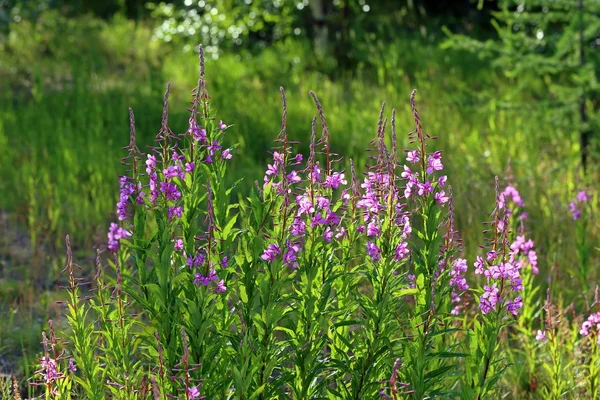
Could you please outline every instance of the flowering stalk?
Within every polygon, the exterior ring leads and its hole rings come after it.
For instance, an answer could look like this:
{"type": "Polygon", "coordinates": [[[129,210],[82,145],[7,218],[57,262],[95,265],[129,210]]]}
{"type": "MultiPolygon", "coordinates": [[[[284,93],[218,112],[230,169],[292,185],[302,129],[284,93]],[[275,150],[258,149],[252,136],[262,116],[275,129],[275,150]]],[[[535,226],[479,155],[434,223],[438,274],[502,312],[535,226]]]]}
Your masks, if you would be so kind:
{"type": "Polygon", "coordinates": [[[543,329],[537,331],[535,338],[543,347],[547,346],[550,356],[550,363],[544,363],[544,368],[550,378],[549,382],[542,390],[542,395],[547,399],[557,400],[563,397],[568,388],[568,383],[564,376],[566,367],[563,363],[565,342],[561,335],[559,329],[561,322],[562,314],[557,311],[555,306],[551,303],[550,292],[548,288],[546,301],[543,310],[545,314],[543,329]]]}
{"type": "Polygon", "coordinates": [[[575,200],[570,201],[569,205],[573,220],[575,221],[576,227],[575,246],[578,262],[577,267],[569,271],[577,277],[581,286],[586,293],[590,290],[590,274],[591,256],[593,247],[593,243],[589,243],[589,228],[591,216],[590,209],[592,197],[586,190],[578,192],[575,200]]]}
{"type": "Polygon", "coordinates": [[[462,275],[467,270],[463,259],[454,260],[455,248],[455,227],[452,219],[448,220],[449,224],[445,238],[440,234],[445,218],[443,214],[445,205],[450,201],[446,193],[446,176],[435,177],[436,172],[443,170],[442,155],[439,151],[427,153],[427,140],[435,139],[424,131],[416,106],[415,96],[417,91],[411,92],[411,106],[416,129],[409,134],[410,143],[416,143],[416,149],[406,151],[408,164],[403,166],[402,178],[405,182],[403,196],[414,204],[416,223],[413,245],[414,291],[415,305],[408,310],[408,340],[404,350],[406,366],[403,370],[403,379],[411,384],[412,398],[419,399],[426,397],[430,393],[436,393],[446,390],[443,382],[452,368],[447,360],[461,356],[453,351],[454,344],[443,345],[449,350],[441,352],[431,351],[446,342],[444,332],[450,332],[447,326],[451,310],[452,291],[456,291],[454,299],[458,300],[462,292],[468,287],[462,275]]]}
{"type": "Polygon", "coordinates": [[[68,334],[68,338],[73,350],[72,359],[69,360],[69,371],[74,374],[73,380],[83,388],[87,397],[92,400],[96,399],[100,400],[105,397],[104,388],[104,375],[105,371],[101,366],[96,351],[99,339],[99,335],[93,324],[89,323],[88,319],[90,307],[80,299],[80,290],[81,278],[75,278],[75,268],[82,269],[74,261],[68,234],[65,239],[67,251],[67,263],[64,270],[68,271],[69,281],[68,291],[69,295],[67,306],[67,317],[71,330],[68,334]],[[75,373],[79,370],[81,375],[75,373]]]}
{"type": "Polygon", "coordinates": [[[596,308],[596,312],[592,313],[582,325],[579,334],[587,338],[589,348],[588,349],[588,353],[586,369],[586,393],[592,398],[598,398],[600,395],[600,311],[598,311],[599,304],[598,291],[598,287],[596,287],[595,298],[594,304],[596,308]]]}

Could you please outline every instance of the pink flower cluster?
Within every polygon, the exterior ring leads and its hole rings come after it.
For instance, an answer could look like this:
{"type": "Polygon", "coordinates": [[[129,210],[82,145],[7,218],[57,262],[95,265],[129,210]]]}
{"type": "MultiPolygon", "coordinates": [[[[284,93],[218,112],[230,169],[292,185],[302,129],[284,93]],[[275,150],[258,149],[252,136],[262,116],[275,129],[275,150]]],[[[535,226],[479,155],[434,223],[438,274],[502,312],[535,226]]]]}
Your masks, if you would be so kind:
{"type": "Polygon", "coordinates": [[[580,335],[585,336],[596,335],[597,339],[597,344],[600,344],[600,312],[597,312],[590,315],[586,321],[584,321],[580,330],[580,335]]]}
{"type": "Polygon", "coordinates": [[[575,201],[571,201],[569,204],[570,211],[574,220],[578,220],[581,216],[581,206],[583,205],[591,199],[591,195],[585,191],[580,191],[577,195],[575,201]]]}

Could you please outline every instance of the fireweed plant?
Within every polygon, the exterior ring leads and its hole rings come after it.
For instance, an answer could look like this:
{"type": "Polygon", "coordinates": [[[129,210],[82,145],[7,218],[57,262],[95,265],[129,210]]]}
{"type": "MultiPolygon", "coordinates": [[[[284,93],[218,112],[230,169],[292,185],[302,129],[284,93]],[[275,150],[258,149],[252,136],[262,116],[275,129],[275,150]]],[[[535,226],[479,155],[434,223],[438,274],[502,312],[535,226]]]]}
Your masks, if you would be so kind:
{"type": "MultiPolygon", "coordinates": [[[[465,277],[469,263],[462,256],[462,242],[456,227],[453,199],[441,152],[433,149],[434,139],[423,129],[414,90],[409,98],[415,127],[408,135],[410,149],[399,150],[394,109],[389,120],[383,103],[366,165],[357,167],[334,152],[324,109],[315,93],[310,93],[316,108],[308,154],[299,153],[287,132],[287,100],[282,87],[282,122],[262,181],[244,197],[222,183],[237,147],[226,147],[227,132],[234,126],[218,119],[211,105],[205,77],[203,52],[200,46],[200,76],[192,93],[188,130],[178,135],[169,128],[169,84],[164,95],[162,120],[155,145],[144,155],[137,146],[134,114],[130,109],[130,140],[124,161],[128,173],[120,178],[115,220],[108,229],[108,257],[96,256],[96,273],[91,283],[80,280],[67,237],[67,329],[59,340],[52,324],[44,340],[44,352],[35,381],[47,398],[192,399],[271,399],[460,398],[468,399],[497,398],[502,391],[499,381],[508,366],[507,325],[514,324],[530,338],[535,319],[537,259],[533,242],[526,237],[524,203],[514,186],[496,192],[496,202],[487,231],[486,255],[475,260],[474,269],[482,284],[471,288],[465,277]]],[[[535,360],[539,342],[532,339],[533,344],[520,347],[528,359],[535,360]]],[[[590,336],[598,335],[595,320],[586,325],[590,336]]]]}
{"type": "Polygon", "coordinates": [[[578,263],[571,267],[569,271],[572,275],[576,276],[582,288],[587,292],[590,288],[590,271],[592,260],[592,252],[594,248],[594,244],[589,242],[588,233],[591,223],[591,219],[593,215],[592,210],[592,197],[589,192],[585,190],[581,190],[577,194],[574,200],[569,202],[569,209],[573,220],[576,225],[576,231],[575,244],[578,263]]]}

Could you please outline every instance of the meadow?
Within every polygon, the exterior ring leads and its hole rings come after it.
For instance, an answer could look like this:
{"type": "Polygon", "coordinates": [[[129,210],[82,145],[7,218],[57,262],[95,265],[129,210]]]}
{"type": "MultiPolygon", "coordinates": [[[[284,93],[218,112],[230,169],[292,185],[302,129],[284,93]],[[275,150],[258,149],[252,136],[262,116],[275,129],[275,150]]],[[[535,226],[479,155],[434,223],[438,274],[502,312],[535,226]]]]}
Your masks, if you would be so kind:
{"type": "MultiPolygon", "coordinates": [[[[535,98],[486,62],[466,52],[440,49],[439,42],[409,37],[369,49],[369,65],[331,76],[316,69],[308,44],[287,40],[257,54],[225,54],[206,60],[205,97],[188,94],[198,83],[197,54],[151,41],[150,28],[117,19],[111,22],[72,20],[68,28],[49,30],[24,24],[12,33],[0,67],[0,145],[4,151],[0,161],[2,229],[0,291],[1,304],[0,347],[3,373],[16,376],[22,392],[66,399],[70,392],[89,398],[163,398],[167,396],[221,398],[360,398],[389,397],[538,398],[597,398],[599,353],[592,338],[599,328],[591,322],[592,335],[583,335],[581,325],[598,308],[594,297],[598,276],[597,169],[592,162],[584,175],[580,165],[578,132],[549,104],[535,98]],[[296,198],[262,183],[269,163],[275,176],[292,167],[294,155],[302,154],[300,191],[313,181],[341,221],[311,226],[295,267],[286,248],[296,198]],[[135,203],[118,179],[130,168],[119,163],[132,150],[129,107],[134,111],[136,147],[148,154],[148,146],[159,146],[161,183],[171,182],[163,171],[172,168],[183,203],[135,203]],[[507,293],[491,306],[498,318],[480,312],[483,287],[495,276],[475,273],[477,257],[503,248],[503,257],[487,257],[487,271],[507,262],[520,235],[535,242],[536,262],[522,260],[522,309],[513,314],[507,293]],[[400,174],[415,140],[428,146],[419,149],[417,165],[440,151],[444,174],[452,188],[451,210],[435,167],[437,185],[428,192],[404,196],[405,177],[400,174]],[[358,213],[366,164],[398,179],[372,180],[379,202],[405,204],[399,215],[383,213],[376,225],[387,234],[360,234],[361,218],[368,228],[371,209],[358,213]],[[168,128],[178,136],[184,163],[196,162],[188,180],[170,156],[172,143],[154,141],[167,135],[163,97],[169,81],[168,128]],[[202,127],[220,148],[202,142],[198,149],[221,158],[203,168],[192,148],[202,127]],[[468,260],[466,277],[472,290],[456,284],[451,268],[432,270],[443,261],[449,266],[468,260]],[[345,203],[341,185],[324,184],[334,172],[343,173],[353,207],[345,203]],[[117,230],[116,202],[127,203],[127,222],[117,230]],[[487,246],[484,221],[503,236],[487,246]],[[451,291],[470,304],[455,316],[451,291]],[[192,100],[198,108],[198,129],[193,129],[188,109],[192,100]],[[346,230],[349,235],[327,240],[326,228],[346,230]],[[319,158],[324,180],[314,181],[315,157],[319,158]],[[478,360],[487,357],[492,372],[480,373],[478,360]],[[284,87],[287,104],[284,128],[280,87],[284,87]],[[331,152],[343,156],[333,169],[329,164],[331,152]],[[170,259],[192,268],[171,269],[170,259]],[[68,233],[72,247],[67,258],[64,239],[68,233]],[[572,200],[583,214],[574,220],[572,200]],[[186,260],[196,250],[203,262],[186,260]],[[513,199],[513,205],[498,206],[504,197],[513,199]],[[286,157],[273,160],[274,146],[286,157]],[[413,234],[403,231],[407,217],[413,234]],[[210,268],[229,259],[216,273],[210,268]],[[318,324],[305,328],[314,314],[318,324]],[[350,159],[356,167],[356,178],[351,175],[350,159]],[[461,364],[462,378],[451,366],[461,364]],[[395,251],[406,242],[407,254],[395,251]],[[229,147],[232,158],[220,156],[229,147]],[[87,351],[101,343],[97,353],[87,351]]],[[[133,178],[147,187],[151,172],[133,178]]],[[[414,184],[425,184],[426,164],[414,184]]],[[[139,171],[149,167],[140,153],[139,171]]]]}

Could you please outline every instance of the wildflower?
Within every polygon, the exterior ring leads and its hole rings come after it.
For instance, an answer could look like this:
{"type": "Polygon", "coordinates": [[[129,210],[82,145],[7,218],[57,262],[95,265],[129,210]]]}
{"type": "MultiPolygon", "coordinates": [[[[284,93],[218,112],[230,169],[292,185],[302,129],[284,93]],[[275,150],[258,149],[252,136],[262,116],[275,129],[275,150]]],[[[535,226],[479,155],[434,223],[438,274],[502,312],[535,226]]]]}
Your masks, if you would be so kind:
{"type": "Polygon", "coordinates": [[[504,208],[506,203],[506,198],[510,198],[514,204],[520,207],[525,207],[525,204],[520,195],[517,189],[513,186],[509,185],[505,189],[500,195],[499,200],[499,208],[504,208]]]}
{"type": "Polygon", "coordinates": [[[74,363],[73,359],[69,359],[69,363],[68,368],[71,373],[75,373],[77,370],[77,368],[75,362],[74,363]]]}
{"type": "Polygon", "coordinates": [[[513,301],[508,301],[506,307],[507,307],[507,311],[511,313],[516,316],[518,313],[518,309],[522,308],[523,304],[521,296],[517,296],[513,301]]]}
{"type": "Polygon", "coordinates": [[[329,188],[337,189],[340,185],[344,185],[348,184],[343,173],[339,173],[335,172],[331,175],[326,177],[326,180],[323,186],[329,188]]]}
{"type": "Polygon", "coordinates": [[[225,149],[222,153],[221,157],[223,161],[224,160],[229,160],[233,157],[232,156],[230,152],[230,149],[225,149]]]}
{"type": "Polygon", "coordinates": [[[301,177],[298,174],[295,170],[292,170],[287,176],[287,180],[291,183],[298,183],[302,181],[301,177]]]}
{"type": "Polygon", "coordinates": [[[281,254],[281,250],[278,244],[269,244],[262,254],[261,258],[269,263],[274,261],[275,260],[277,256],[281,254]]]}
{"type": "Polygon", "coordinates": [[[162,171],[164,175],[166,180],[172,179],[176,177],[178,177],[183,180],[185,178],[185,174],[184,173],[179,165],[172,165],[162,171]]]}
{"type": "Polygon", "coordinates": [[[120,227],[115,223],[111,223],[108,233],[108,249],[114,251],[118,251],[120,247],[119,241],[124,238],[130,237],[132,233],[120,227]]]}
{"type": "Polygon", "coordinates": [[[200,397],[200,393],[198,387],[196,386],[192,386],[187,389],[187,397],[191,399],[196,399],[200,397]]]}
{"type": "Polygon", "coordinates": [[[119,200],[117,203],[116,210],[118,218],[121,221],[127,219],[127,206],[130,196],[135,193],[136,189],[136,185],[132,182],[127,177],[123,176],[120,179],[120,189],[119,200]]]}
{"type": "Polygon", "coordinates": [[[286,251],[283,257],[283,264],[293,268],[298,268],[299,264],[297,261],[297,257],[301,249],[300,244],[287,241],[286,251]]]}
{"type": "Polygon", "coordinates": [[[214,140],[208,147],[208,148],[210,156],[213,156],[217,150],[221,149],[223,147],[219,145],[218,141],[214,140]]]}
{"type": "Polygon", "coordinates": [[[183,217],[182,216],[183,207],[179,206],[177,207],[169,207],[168,212],[168,218],[170,219],[176,216],[179,218],[183,217]]]}
{"type": "Polygon", "coordinates": [[[569,204],[570,211],[572,215],[573,220],[578,220],[581,216],[581,212],[577,205],[574,201],[571,201],[569,204]]]}
{"type": "Polygon", "coordinates": [[[227,268],[228,266],[228,257],[226,256],[224,256],[221,261],[221,264],[222,268],[227,268]]]}
{"type": "Polygon", "coordinates": [[[182,239],[177,239],[175,242],[174,246],[174,250],[178,251],[182,251],[184,248],[184,244],[182,239]]]}
{"type": "Polygon", "coordinates": [[[427,162],[428,160],[428,166],[426,170],[427,174],[433,174],[435,170],[436,171],[439,171],[443,169],[443,165],[441,161],[441,153],[440,151],[436,151],[436,152],[429,156],[427,162]]]}
{"type": "Polygon", "coordinates": [[[219,129],[221,130],[225,130],[227,127],[227,125],[223,123],[224,122],[220,120],[219,123],[219,129]]]}
{"type": "Polygon", "coordinates": [[[418,151],[417,150],[413,150],[408,152],[406,160],[411,163],[416,163],[420,160],[418,151]]]}
{"type": "Polygon", "coordinates": [[[537,335],[535,337],[536,340],[541,341],[545,341],[546,339],[546,332],[541,330],[537,330],[537,335]]]}
{"type": "Polygon", "coordinates": [[[591,196],[585,191],[581,191],[577,194],[576,198],[577,202],[581,203],[586,202],[591,199],[591,196]]]}
{"type": "Polygon", "coordinates": [[[178,201],[181,196],[181,192],[180,192],[175,184],[168,182],[160,182],[160,191],[165,194],[166,198],[169,200],[178,201]]]}
{"type": "Polygon", "coordinates": [[[295,236],[303,236],[306,232],[306,225],[304,221],[300,218],[299,217],[295,217],[293,222],[291,226],[291,234],[295,236]]]}
{"type": "Polygon", "coordinates": [[[379,237],[381,231],[375,220],[372,220],[367,226],[367,236],[372,236],[379,237]]]}
{"type": "Polygon", "coordinates": [[[466,260],[461,258],[457,258],[454,262],[451,269],[449,273],[451,277],[449,285],[458,291],[464,291],[469,289],[469,286],[464,276],[463,275],[468,269],[466,260]]]}
{"type": "Polygon", "coordinates": [[[370,241],[367,241],[366,246],[367,252],[370,257],[373,261],[379,261],[381,257],[381,251],[376,244],[370,241]]]}
{"type": "Polygon", "coordinates": [[[185,164],[185,171],[189,173],[192,173],[195,169],[195,164],[194,162],[190,162],[185,164]]]}
{"type": "MultiPolygon", "coordinates": [[[[208,276],[204,276],[198,272],[195,275],[194,284],[200,286],[206,286],[210,285],[210,283],[218,280],[219,279],[214,269],[211,269],[208,276]]],[[[222,287],[226,287],[223,284],[222,287]]]]}
{"type": "Polygon", "coordinates": [[[58,379],[63,377],[58,371],[56,360],[49,357],[42,357],[40,361],[41,365],[41,369],[37,373],[44,376],[44,378],[47,384],[52,383],[58,379]]]}
{"type": "Polygon", "coordinates": [[[497,287],[497,283],[495,283],[491,286],[485,285],[484,288],[484,293],[481,295],[479,307],[482,311],[484,315],[495,309],[496,305],[501,299],[499,295],[499,290],[497,287]]]}
{"type": "Polygon", "coordinates": [[[223,293],[225,292],[227,288],[224,283],[224,280],[220,280],[217,284],[215,288],[215,292],[218,293],[223,293]]]}
{"type": "Polygon", "coordinates": [[[179,154],[175,151],[173,151],[172,155],[172,159],[175,161],[181,161],[185,160],[185,156],[179,154]]]}
{"type": "Polygon", "coordinates": [[[147,155],[146,166],[147,166],[146,169],[147,174],[150,175],[155,171],[156,165],[156,157],[153,155],[149,154],[147,155]]]}
{"type": "Polygon", "coordinates": [[[475,268],[475,274],[483,274],[484,272],[484,270],[485,262],[481,256],[477,256],[474,264],[475,268]]]}
{"type": "Polygon", "coordinates": [[[448,202],[449,198],[448,195],[447,197],[444,190],[440,190],[440,191],[435,193],[434,196],[434,198],[438,203],[441,206],[448,202]]]}
{"type": "Polygon", "coordinates": [[[402,242],[396,247],[395,252],[395,260],[399,262],[405,259],[409,256],[410,252],[408,248],[408,243],[406,242],[402,242]]]}
{"type": "Polygon", "coordinates": [[[207,138],[206,130],[203,128],[199,128],[195,119],[196,118],[190,118],[189,123],[190,124],[189,128],[189,132],[191,132],[194,139],[199,142],[206,142],[207,138]]]}
{"type": "Polygon", "coordinates": [[[334,234],[333,229],[332,231],[330,227],[327,227],[325,231],[323,237],[324,235],[324,240],[329,243],[332,239],[334,234]]]}
{"type": "Polygon", "coordinates": [[[588,336],[593,333],[597,336],[597,344],[600,344],[600,312],[595,313],[590,315],[587,320],[583,322],[580,332],[581,336],[588,336]]]}

